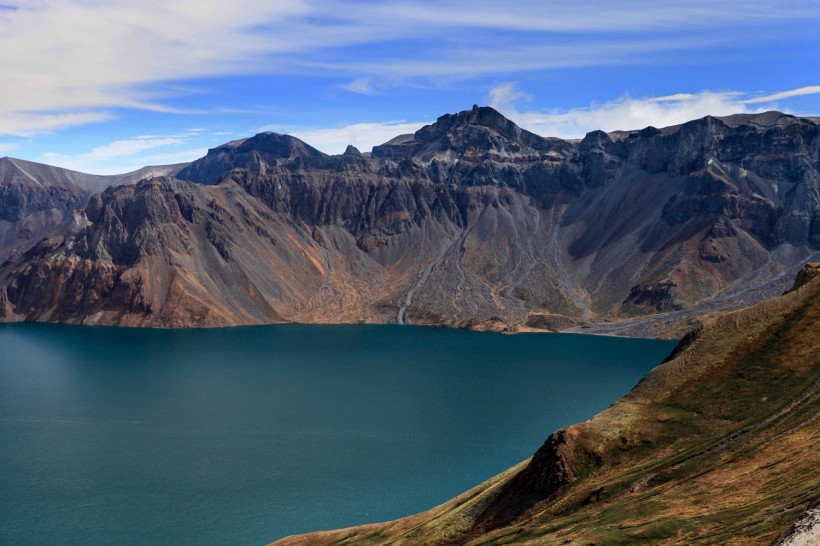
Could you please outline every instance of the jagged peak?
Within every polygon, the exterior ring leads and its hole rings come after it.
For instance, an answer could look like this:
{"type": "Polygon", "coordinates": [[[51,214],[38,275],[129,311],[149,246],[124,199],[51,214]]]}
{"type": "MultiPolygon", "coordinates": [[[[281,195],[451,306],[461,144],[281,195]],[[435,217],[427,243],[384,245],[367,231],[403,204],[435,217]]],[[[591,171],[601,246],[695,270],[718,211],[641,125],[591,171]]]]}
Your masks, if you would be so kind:
{"type": "Polygon", "coordinates": [[[473,105],[472,109],[459,112],[455,114],[446,114],[438,118],[435,123],[425,126],[415,133],[415,140],[422,141],[434,139],[452,130],[469,126],[480,126],[489,128],[509,138],[516,137],[518,132],[525,131],[492,107],[473,105]]]}
{"type": "Polygon", "coordinates": [[[361,157],[362,155],[359,149],[352,145],[348,145],[345,150],[343,154],[344,156],[353,157],[361,157]]]}
{"type": "Polygon", "coordinates": [[[820,262],[807,262],[797,274],[792,288],[785,293],[788,293],[797,290],[820,275],[820,262]]]}
{"type": "Polygon", "coordinates": [[[430,159],[448,151],[454,151],[458,154],[469,149],[476,151],[495,152],[505,156],[530,152],[534,150],[545,151],[552,149],[556,142],[566,142],[559,139],[544,138],[521,128],[492,107],[474,105],[471,109],[441,116],[433,123],[423,127],[410,136],[401,135],[380,146],[373,147],[372,157],[390,158],[411,157],[430,159]]]}
{"type": "Polygon", "coordinates": [[[613,141],[609,134],[601,130],[595,130],[586,134],[579,144],[582,149],[588,149],[598,147],[604,147],[612,143],[613,141]]]}

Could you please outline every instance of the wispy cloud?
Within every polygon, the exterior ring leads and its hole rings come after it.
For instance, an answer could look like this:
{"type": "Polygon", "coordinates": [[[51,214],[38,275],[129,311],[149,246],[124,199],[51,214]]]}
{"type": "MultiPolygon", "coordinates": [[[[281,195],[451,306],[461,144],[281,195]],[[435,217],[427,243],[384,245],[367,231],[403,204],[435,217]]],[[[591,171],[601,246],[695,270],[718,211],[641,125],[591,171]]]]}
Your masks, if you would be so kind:
{"type": "Polygon", "coordinates": [[[718,2],[702,0],[660,2],[585,0],[560,4],[529,0],[509,4],[486,0],[443,0],[433,3],[416,0],[390,0],[365,4],[351,0],[236,0],[229,2],[134,0],[107,2],[80,0],[10,0],[0,14],[0,70],[7,84],[0,87],[0,134],[30,134],[109,119],[111,110],[137,108],[169,113],[186,112],[168,105],[171,97],[190,92],[186,81],[242,74],[333,74],[350,82],[342,87],[355,93],[371,94],[383,85],[417,79],[467,78],[487,74],[512,74],[517,71],[640,62],[667,51],[687,51],[709,44],[781,40],[789,37],[775,32],[723,32],[746,25],[769,25],[773,22],[820,20],[820,4],[788,0],[718,2]],[[689,31],[701,32],[696,39],[684,33],[689,31]],[[401,42],[402,48],[381,47],[401,42]]]}
{"type": "Polygon", "coordinates": [[[5,154],[9,152],[18,148],[19,144],[18,143],[10,142],[0,142],[0,154],[5,154]]]}
{"type": "Polygon", "coordinates": [[[401,134],[413,133],[431,121],[409,122],[401,120],[378,123],[361,123],[329,128],[308,128],[277,126],[276,125],[263,127],[259,131],[274,131],[291,134],[326,153],[337,154],[344,152],[347,145],[353,145],[362,152],[370,152],[373,146],[381,144],[401,134]]]}
{"type": "Polygon", "coordinates": [[[639,39],[601,38],[566,43],[554,37],[535,43],[519,43],[515,41],[500,46],[493,42],[492,36],[485,36],[481,42],[458,48],[447,48],[413,56],[394,58],[389,60],[368,58],[331,62],[325,60],[305,61],[305,65],[315,70],[336,71],[366,75],[371,86],[374,82],[403,83],[416,79],[443,80],[454,80],[491,75],[523,73],[560,69],[596,66],[611,66],[647,63],[660,58],[671,51],[695,50],[711,47],[730,47],[732,40],[717,34],[701,37],[695,42],[686,37],[653,36],[639,39]]]}
{"type": "Polygon", "coordinates": [[[4,110],[0,104],[0,135],[27,137],[38,134],[54,132],[65,128],[93,123],[98,123],[115,119],[116,115],[106,112],[78,112],[44,113],[20,112],[4,110]]]}
{"type": "Polygon", "coordinates": [[[628,31],[691,28],[710,28],[723,25],[735,26],[762,21],[768,22],[798,17],[816,17],[820,15],[820,5],[808,2],[795,3],[784,0],[776,0],[764,3],[749,1],[715,2],[701,0],[656,2],[649,3],[641,0],[588,0],[558,3],[539,0],[518,0],[514,7],[492,0],[451,0],[433,3],[421,1],[385,2],[368,10],[375,15],[388,20],[398,19],[436,26],[454,26],[531,31],[570,32],[624,32],[628,31]]]}
{"type": "Polygon", "coordinates": [[[508,82],[494,87],[490,90],[488,98],[490,104],[496,109],[500,110],[515,111],[515,103],[522,101],[528,101],[533,100],[531,96],[517,89],[515,82],[508,82]]]}
{"type": "Polygon", "coordinates": [[[202,130],[197,129],[171,135],[146,135],[115,141],[79,154],[66,154],[51,152],[45,152],[38,157],[37,161],[78,171],[95,174],[119,174],[132,171],[147,165],[170,164],[191,161],[207,153],[206,147],[189,147],[192,143],[199,139],[202,130]]]}
{"type": "Polygon", "coordinates": [[[540,112],[524,111],[507,97],[514,97],[519,93],[510,83],[492,89],[488,95],[489,103],[522,127],[541,135],[568,138],[579,138],[591,131],[599,129],[606,131],[642,129],[647,126],[663,127],[679,124],[709,115],[720,116],[769,110],[779,108],[774,101],[804,94],[806,89],[818,89],[820,93],[820,87],[802,88],[751,99],[748,94],[736,91],[715,91],[705,90],[694,93],[682,93],[660,97],[635,98],[627,96],[581,108],[540,112]],[[751,109],[750,104],[757,105],[751,109]]]}
{"type": "Polygon", "coordinates": [[[172,138],[140,138],[128,140],[120,140],[104,146],[97,147],[90,151],[86,156],[90,159],[97,161],[106,161],[115,158],[120,158],[124,156],[129,156],[141,153],[147,150],[173,145],[177,145],[183,142],[181,138],[170,137],[172,138]]]}
{"type": "Polygon", "coordinates": [[[769,103],[775,101],[786,99],[794,97],[807,95],[820,94],[820,86],[808,86],[800,88],[768,95],[746,99],[742,102],[746,104],[769,103]]]}
{"type": "Polygon", "coordinates": [[[8,84],[0,87],[0,134],[34,133],[82,121],[98,121],[110,115],[100,112],[116,108],[139,108],[171,113],[179,111],[160,102],[170,90],[151,86],[157,82],[176,81],[207,76],[249,72],[264,52],[288,50],[276,33],[263,32],[260,25],[282,23],[291,17],[310,12],[303,0],[285,0],[274,2],[239,0],[230,4],[221,2],[134,0],[112,3],[88,2],[76,0],[41,0],[19,5],[17,10],[6,12],[0,20],[0,72],[8,84]]]}
{"type": "Polygon", "coordinates": [[[341,85],[342,88],[351,92],[366,95],[374,95],[378,93],[373,88],[369,78],[358,78],[348,83],[341,85]]]}

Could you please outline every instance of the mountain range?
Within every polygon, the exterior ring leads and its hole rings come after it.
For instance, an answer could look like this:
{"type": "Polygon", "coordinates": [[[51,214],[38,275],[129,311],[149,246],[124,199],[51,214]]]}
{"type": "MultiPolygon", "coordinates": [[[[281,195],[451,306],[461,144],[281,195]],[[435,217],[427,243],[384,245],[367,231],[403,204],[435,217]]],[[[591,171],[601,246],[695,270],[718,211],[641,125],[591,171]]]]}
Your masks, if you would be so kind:
{"type": "Polygon", "coordinates": [[[219,146],[191,164],[154,167],[115,177],[92,176],[11,158],[0,159],[0,320],[148,326],[201,327],[293,321],[311,323],[407,323],[502,331],[582,329],[631,335],[678,337],[706,313],[751,305],[784,290],[804,261],[820,258],[820,126],[817,118],[801,118],[776,112],[704,118],[676,126],[609,133],[594,131],[577,141],[542,137],[520,128],[492,108],[475,106],[361,153],[351,146],[341,155],[328,155],[291,136],[268,132],[219,146]]]}

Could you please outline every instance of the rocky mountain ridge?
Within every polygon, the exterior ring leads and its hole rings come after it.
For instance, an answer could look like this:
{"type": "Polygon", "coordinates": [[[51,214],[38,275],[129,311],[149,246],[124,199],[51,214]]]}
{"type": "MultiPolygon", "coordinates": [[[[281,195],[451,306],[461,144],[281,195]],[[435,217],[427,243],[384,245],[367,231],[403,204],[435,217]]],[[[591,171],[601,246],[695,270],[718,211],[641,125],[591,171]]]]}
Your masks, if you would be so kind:
{"type": "MultiPolygon", "coordinates": [[[[676,335],[696,313],[747,305],[782,290],[801,263],[820,252],[820,128],[814,120],[775,113],[705,118],[670,128],[611,133],[593,132],[578,142],[542,137],[520,128],[491,108],[476,106],[361,154],[351,147],[342,155],[328,156],[294,137],[268,132],[220,146],[176,173],[178,181],[157,178],[103,191],[87,201],[66,189],[46,205],[65,214],[7,253],[0,271],[0,316],[5,320],[55,320],[84,323],[195,326],[254,324],[281,320],[307,322],[401,322],[511,331],[585,326],[635,335],[676,335]],[[108,278],[108,288],[90,291],[79,278],[108,278]],[[177,279],[177,291],[169,291],[167,278],[177,279]],[[133,298],[111,298],[114,293],[139,294],[133,298]]],[[[0,208],[13,210],[6,198],[0,208]]]]}
{"type": "Polygon", "coordinates": [[[3,156],[0,160],[0,263],[20,254],[28,247],[54,232],[63,230],[74,214],[80,214],[90,196],[112,186],[133,183],[150,176],[175,174],[188,164],[145,167],[129,173],[109,176],[91,175],[70,170],[3,156]]]}

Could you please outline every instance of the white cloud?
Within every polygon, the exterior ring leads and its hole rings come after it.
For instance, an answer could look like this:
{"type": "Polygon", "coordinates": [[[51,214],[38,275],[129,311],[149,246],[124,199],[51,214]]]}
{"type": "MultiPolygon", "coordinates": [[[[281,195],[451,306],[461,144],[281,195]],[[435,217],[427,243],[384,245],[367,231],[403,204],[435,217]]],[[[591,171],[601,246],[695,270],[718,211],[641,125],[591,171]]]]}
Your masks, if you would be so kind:
{"type": "Polygon", "coordinates": [[[820,94],[820,86],[807,86],[800,88],[776,93],[764,96],[747,99],[742,102],[746,104],[766,103],[789,98],[815,94],[820,94]]]}
{"type": "Polygon", "coordinates": [[[263,52],[286,51],[290,47],[275,34],[253,30],[308,12],[303,0],[218,2],[143,0],[127,0],[113,3],[96,0],[42,0],[19,5],[19,9],[5,12],[0,20],[0,71],[8,85],[0,86],[0,134],[18,134],[25,130],[30,134],[61,126],[54,117],[71,116],[62,126],[85,120],[97,121],[105,117],[104,113],[64,114],[88,109],[141,108],[168,112],[175,110],[159,102],[163,94],[176,91],[147,91],[149,84],[215,75],[248,72],[263,52]],[[29,121],[25,126],[19,118],[29,121]]]}
{"type": "Polygon", "coordinates": [[[112,114],[104,112],[80,112],[46,113],[17,112],[5,110],[0,104],[0,135],[6,135],[26,137],[44,133],[49,133],[70,127],[92,123],[98,123],[110,120],[116,117],[112,114]]]}
{"type": "Polygon", "coordinates": [[[372,88],[371,83],[369,78],[359,78],[341,86],[344,89],[354,93],[366,95],[374,95],[378,93],[372,88]]]}
{"type": "Polygon", "coordinates": [[[658,102],[679,101],[694,100],[698,97],[696,95],[689,93],[678,93],[671,95],[658,97],[654,97],[646,99],[651,102],[658,102]]]}
{"type": "Polygon", "coordinates": [[[201,157],[207,153],[207,148],[202,147],[179,149],[183,145],[190,145],[190,141],[200,135],[198,131],[166,136],[150,135],[115,141],[80,154],[67,154],[48,152],[41,154],[35,161],[92,174],[120,174],[132,171],[147,165],[157,165],[187,162],[201,157]]]}
{"type": "Polygon", "coordinates": [[[489,95],[489,104],[498,110],[513,110],[515,103],[523,100],[528,101],[532,100],[532,97],[516,89],[516,82],[508,82],[497,86],[491,89],[489,95]]]}
{"type": "Polygon", "coordinates": [[[183,142],[181,138],[174,137],[168,138],[140,138],[115,141],[107,145],[94,148],[84,156],[93,161],[106,161],[139,154],[147,150],[179,144],[183,142]]]}
{"type": "Polygon", "coordinates": [[[275,131],[290,134],[299,138],[314,147],[328,154],[338,154],[344,152],[348,144],[353,145],[362,152],[370,152],[373,146],[382,144],[399,135],[413,133],[430,122],[389,121],[381,123],[362,123],[330,128],[308,128],[273,126],[265,126],[259,131],[275,131]]]}
{"type": "MultiPolygon", "coordinates": [[[[588,107],[544,112],[521,111],[511,102],[496,103],[499,111],[527,130],[545,136],[554,136],[564,138],[579,138],[591,131],[600,129],[606,131],[642,129],[647,126],[664,127],[683,123],[709,115],[718,116],[769,110],[778,108],[770,100],[774,98],[786,98],[797,95],[799,90],[788,91],[768,96],[768,102],[750,110],[749,104],[758,104],[765,101],[747,99],[748,95],[737,91],[713,91],[705,90],[695,93],[682,93],[661,97],[635,98],[624,96],[607,102],[592,104],[588,107]]],[[[503,97],[515,96],[517,92],[509,83],[490,90],[488,101],[492,105],[499,95],[503,97]]]]}
{"type": "Polygon", "coordinates": [[[0,142],[0,154],[5,154],[9,152],[18,148],[19,144],[18,143],[6,142],[0,142]]]}

